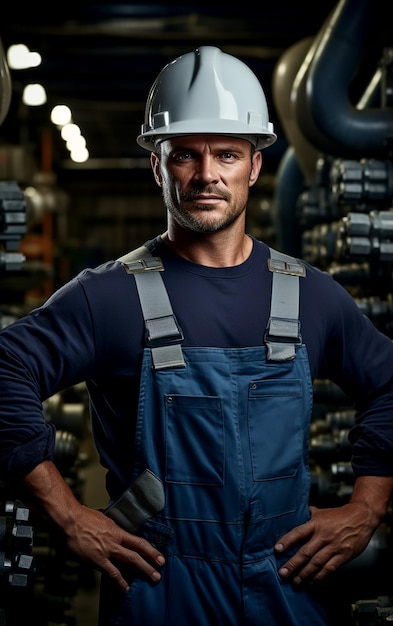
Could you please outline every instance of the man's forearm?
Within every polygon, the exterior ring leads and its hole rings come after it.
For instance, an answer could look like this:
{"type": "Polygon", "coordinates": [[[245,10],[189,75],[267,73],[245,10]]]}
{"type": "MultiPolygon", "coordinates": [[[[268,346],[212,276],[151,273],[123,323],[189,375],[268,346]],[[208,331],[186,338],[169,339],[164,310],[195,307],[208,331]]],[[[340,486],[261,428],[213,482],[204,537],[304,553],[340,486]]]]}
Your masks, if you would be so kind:
{"type": "Polygon", "coordinates": [[[386,513],[388,506],[393,494],[393,477],[375,476],[361,476],[356,479],[350,501],[350,503],[362,504],[368,508],[372,516],[375,516],[375,528],[381,522],[386,513]]]}
{"type": "Polygon", "coordinates": [[[73,514],[81,505],[57,468],[52,461],[43,461],[32,470],[29,474],[24,477],[24,484],[34,503],[40,511],[52,521],[66,532],[73,521],[73,514]]]}

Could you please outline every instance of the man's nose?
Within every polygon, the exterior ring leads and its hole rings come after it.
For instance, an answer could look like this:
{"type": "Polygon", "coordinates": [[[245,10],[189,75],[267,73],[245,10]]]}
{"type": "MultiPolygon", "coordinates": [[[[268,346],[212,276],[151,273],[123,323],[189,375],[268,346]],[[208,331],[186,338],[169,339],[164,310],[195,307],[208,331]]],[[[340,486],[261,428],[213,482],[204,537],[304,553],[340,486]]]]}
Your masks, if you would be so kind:
{"type": "Polygon", "coordinates": [[[203,155],[199,160],[194,176],[197,180],[209,183],[217,182],[219,178],[218,172],[218,168],[217,164],[215,160],[212,156],[208,155],[203,155]]]}

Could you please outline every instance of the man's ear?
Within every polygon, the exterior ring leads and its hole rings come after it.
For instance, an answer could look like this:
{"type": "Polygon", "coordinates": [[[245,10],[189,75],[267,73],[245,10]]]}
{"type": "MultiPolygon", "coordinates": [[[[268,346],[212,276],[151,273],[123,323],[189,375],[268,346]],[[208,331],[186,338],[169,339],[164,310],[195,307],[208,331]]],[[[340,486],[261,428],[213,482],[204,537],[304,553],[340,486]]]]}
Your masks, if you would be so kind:
{"type": "Polygon", "coordinates": [[[262,164],[262,154],[260,150],[258,150],[253,154],[252,161],[252,165],[249,180],[249,187],[253,186],[256,182],[259,176],[261,170],[262,164]]]}
{"type": "Polygon", "coordinates": [[[153,152],[151,152],[150,158],[150,162],[153,173],[156,182],[160,187],[162,183],[162,178],[160,166],[160,163],[158,155],[153,152]]]}

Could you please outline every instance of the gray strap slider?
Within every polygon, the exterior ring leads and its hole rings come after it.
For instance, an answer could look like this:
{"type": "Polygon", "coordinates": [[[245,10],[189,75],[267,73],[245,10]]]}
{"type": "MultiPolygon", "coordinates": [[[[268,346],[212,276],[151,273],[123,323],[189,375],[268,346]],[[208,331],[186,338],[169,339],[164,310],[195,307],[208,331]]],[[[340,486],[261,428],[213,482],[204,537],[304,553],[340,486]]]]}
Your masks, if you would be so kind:
{"type": "Polygon", "coordinates": [[[278,318],[271,317],[268,323],[267,327],[266,338],[279,337],[284,338],[296,339],[298,343],[301,343],[300,324],[299,320],[296,319],[278,318]]]}
{"type": "Polygon", "coordinates": [[[274,360],[278,361],[293,360],[296,355],[295,346],[301,344],[302,340],[300,332],[300,321],[295,319],[279,318],[275,318],[271,317],[268,323],[264,339],[267,347],[267,356],[268,360],[274,360]]]}
{"type": "Polygon", "coordinates": [[[164,271],[164,267],[160,258],[158,257],[145,257],[136,260],[122,263],[127,273],[132,274],[148,271],[164,271]]]}
{"type": "Polygon", "coordinates": [[[289,261],[281,259],[268,258],[268,267],[270,271],[302,277],[306,277],[306,271],[305,266],[301,263],[293,259],[289,261]]]}
{"type": "Polygon", "coordinates": [[[146,333],[145,338],[147,346],[152,348],[163,345],[168,345],[172,343],[181,341],[184,339],[182,331],[180,328],[174,315],[169,315],[152,319],[146,319],[145,321],[146,333]]]}

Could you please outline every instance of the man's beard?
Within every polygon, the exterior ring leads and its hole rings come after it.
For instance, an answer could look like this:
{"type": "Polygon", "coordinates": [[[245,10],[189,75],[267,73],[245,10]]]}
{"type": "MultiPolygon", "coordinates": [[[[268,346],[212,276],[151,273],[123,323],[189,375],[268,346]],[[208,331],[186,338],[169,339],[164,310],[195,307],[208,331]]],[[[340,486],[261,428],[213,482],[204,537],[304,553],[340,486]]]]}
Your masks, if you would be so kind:
{"type": "Polygon", "coordinates": [[[205,233],[214,232],[224,229],[232,224],[245,210],[245,206],[240,210],[228,212],[220,215],[219,217],[209,221],[202,219],[206,214],[215,210],[215,207],[209,204],[205,204],[201,201],[195,204],[195,199],[202,191],[206,194],[216,195],[223,200],[230,201],[230,195],[213,187],[204,187],[203,189],[195,188],[180,195],[179,204],[173,202],[171,196],[167,196],[163,191],[163,197],[164,203],[168,211],[181,226],[195,232],[205,233]],[[194,206],[199,210],[197,214],[186,209],[187,208],[180,209],[178,204],[183,205],[189,202],[194,202],[194,206]]]}

